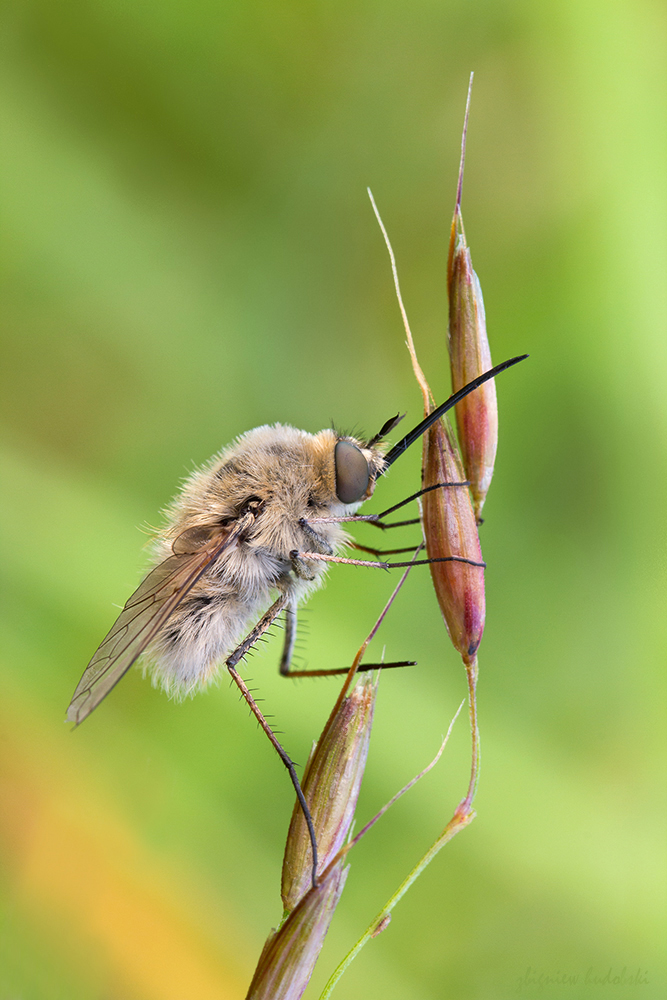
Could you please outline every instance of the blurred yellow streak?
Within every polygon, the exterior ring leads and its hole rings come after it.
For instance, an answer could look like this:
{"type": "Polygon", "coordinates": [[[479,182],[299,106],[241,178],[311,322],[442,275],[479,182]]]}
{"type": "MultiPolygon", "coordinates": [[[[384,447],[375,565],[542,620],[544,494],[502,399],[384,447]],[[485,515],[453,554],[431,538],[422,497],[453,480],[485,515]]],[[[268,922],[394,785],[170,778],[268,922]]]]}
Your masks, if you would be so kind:
{"type": "Polygon", "coordinates": [[[60,945],[71,952],[73,941],[81,940],[81,953],[69,955],[73,965],[91,966],[91,952],[102,956],[111,981],[123,984],[132,995],[148,1000],[235,1000],[246,994],[239,970],[227,968],[219,945],[207,928],[204,914],[195,914],[192,900],[175,878],[160,868],[123,822],[86,782],[79,783],[83,768],[76,767],[50,727],[19,731],[16,721],[5,718],[6,702],[1,723],[4,750],[0,762],[0,844],[17,901],[41,920],[46,916],[68,930],[60,945]],[[33,759],[38,746],[41,760],[33,759]]]}

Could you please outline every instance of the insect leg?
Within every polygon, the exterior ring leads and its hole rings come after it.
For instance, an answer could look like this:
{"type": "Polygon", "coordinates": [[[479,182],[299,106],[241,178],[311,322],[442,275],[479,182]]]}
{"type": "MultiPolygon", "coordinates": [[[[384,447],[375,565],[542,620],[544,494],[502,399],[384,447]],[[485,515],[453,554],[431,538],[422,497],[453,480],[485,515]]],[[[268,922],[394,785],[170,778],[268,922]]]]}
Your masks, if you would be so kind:
{"type": "Polygon", "coordinates": [[[268,610],[243,641],[226,660],[227,668],[248,706],[271,743],[288,771],[307,825],[313,857],[312,872],[313,887],[317,885],[317,876],[318,854],[316,836],[311,816],[293,762],[282,746],[259,708],[246,684],[236,669],[236,665],[278,616],[283,609],[289,607],[290,599],[284,593],[268,610]]]}
{"type": "Polygon", "coordinates": [[[350,546],[355,549],[361,551],[374,555],[378,559],[383,555],[387,555],[400,554],[414,551],[415,545],[394,549],[377,549],[362,545],[356,542],[350,542],[350,546]]]}
{"type": "Polygon", "coordinates": [[[465,487],[470,486],[470,481],[464,481],[460,482],[445,482],[439,483],[423,488],[396,504],[376,515],[377,518],[380,519],[397,510],[411,502],[418,499],[425,494],[434,490],[439,489],[453,487],[465,487]]]}
{"type": "Polygon", "coordinates": [[[420,523],[420,518],[415,518],[408,520],[390,523],[383,522],[382,518],[390,514],[427,493],[437,489],[452,487],[467,487],[471,485],[469,481],[440,483],[425,487],[384,511],[378,514],[364,515],[357,514],[338,517],[328,517],[300,519],[299,524],[305,528],[313,524],[322,523],[365,522],[384,529],[399,527],[420,523]]]}
{"type": "MultiPolygon", "coordinates": [[[[360,666],[367,647],[376,634],[403,585],[414,562],[414,560],[406,569],[385,606],[368,636],[358,651],[351,666],[347,672],[347,678],[332,712],[331,719],[335,715],[350,689],[350,685],[356,673],[364,669],[372,669],[376,666],[380,668],[405,665],[415,665],[411,663],[392,663],[375,665],[367,664],[363,667],[360,666]]],[[[326,671],[316,672],[305,673],[306,676],[316,676],[320,673],[327,673],[326,671]]],[[[420,544],[415,553],[415,558],[424,545],[420,544]]],[[[344,671],[335,670],[330,673],[344,673],[344,671]]]]}
{"type": "MultiPolygon", "coordinates": [[[[333,550],[327,540],[316,531],[305,519],[301,519],[299,523],[303,530],[309,537],[312,546],[311,550],[329,557],[333,555],[333,550]]],[[[293,550],[290,554],[293,572],[298,578],[306,580],[312,580],[316,574],[313,569],[312,564],[310,565],[300,557],[301,555],[298,550],[293,550]]]]}
{"type": "Polygon", "coordinates": [[[383,530],[422,523],[420,518],[388,523],[382,519],[388,515],[398,510],[409,503],[418,499],[425,494],[434,490],[452,487],[466,487],[470,486],[470,481],[464,481],[460,482],[446,482],[435,484],[420,490],[396,504],[378,514],[369,518],[368,523],[372,524],[383,530]]]}
{"type": "Polygon", "coordinates": [[[415,565],[427,565],[433,563],[456,561],[486,569],[486,563],[473,560],[463,557],[454,556],[430,558],[404,562],[367,561],[309,552],[295,552],[291,553],[291,559],[309,559],[340,563],[388,570],[394,568],[401,568],[415,565]]]}
{"type": "Polygon", "coordinates": [[[387,523],[378,519],[369,519],[368,523],[378,527],[384,530],[400,527],[409,526],[422,523],[420,518],[414,518],[402,521],[387,523]]]}
{"type": "Polygon", "coordinates": [[[285,640],[279,668],[280,675],[286,676],[290,674],[290,666],[295,644],[296,636],[297,617],[296,610],[296,603],[292,601],[285,606],[285,640]]]}
{"type": "Polygon", "coordinates": [[[268,629],[288,603],[289,599],[286,594],[282,594],[260,619],[243,641],[234,650],[225,661],[226,666],[229,668],[235,667],[237,663],[241,660],[267,629],[268,629]]]}
{"type": "MultiPolygon", "coordinates": [[[[343,675],[349,673],[349,667],[319,670],[291,670],[291,661],[296,637],[297,615],[295,602],[291,602],[285,606],[285,641],[279,669],[280,675],[295,678],[343,675]]],[[[375,669],[385,669],[416,665],[416,661],[399,661],[383,664],[366,664],[358,668],[359,672],[375,669]]]]}
{"type": "MultiPolygon", "coordinates": [[[[293,678],[316,677],[320,677],[342,675],[349,673],[350,667],[339,668],[316,670],[291,670],[285,671],[281,670],[281,675],[293,678]]],[[[357,669],[358,673],[371,670],[397,668],[417,665],[417,661],[396,661],[394,662],[367,664],[360,665],[357,669]]]]}

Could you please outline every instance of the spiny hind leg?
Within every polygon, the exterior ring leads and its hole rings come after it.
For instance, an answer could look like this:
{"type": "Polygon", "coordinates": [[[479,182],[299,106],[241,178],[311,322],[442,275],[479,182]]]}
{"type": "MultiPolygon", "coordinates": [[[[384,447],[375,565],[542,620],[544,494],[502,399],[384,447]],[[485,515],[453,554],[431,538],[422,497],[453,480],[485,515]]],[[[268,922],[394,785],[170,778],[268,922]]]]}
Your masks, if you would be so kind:
{"type": "MultiPolygon", "coordinates": [[[[285,605],[285,640],[279,669],[281,675],[295,678],[304,677],[315,677],[344,675],[348,673],[350,667],[318,670],[291,670],[291,662],[295,644],[297,625],[296,601],[291,601],[285,605]]],[[[382,664],[364,664],[359,667],[359,672],[376,669],[386,669],[390,668],[416,665],[414,661],[400,661],[382,664]]]]}
{"type": "Polygon", "coordinates": [[[283,650],[280,662],[279,671],[282,676],[289,676],[292,672],[290,668],[295,645],[297,626],[297,622],[296,601],[290,600],[285,607],[285,636],[283,650]]]}
{"type": "Polygon", "coordinates": [[[281,759],[289,774],[307,825],[312,851],[312,880],[313,886],[317,885],[318,850],[315,832],[311,816],[293,762],[273,732],[268,722],[259,708],[249,689],[236,669],[236,665],[277,618],[281,611],[289,604],[290,600],[286,594],[281,594],[243,641],[230,655],[226,661],[227,668],[249,708],[281,759]]]}

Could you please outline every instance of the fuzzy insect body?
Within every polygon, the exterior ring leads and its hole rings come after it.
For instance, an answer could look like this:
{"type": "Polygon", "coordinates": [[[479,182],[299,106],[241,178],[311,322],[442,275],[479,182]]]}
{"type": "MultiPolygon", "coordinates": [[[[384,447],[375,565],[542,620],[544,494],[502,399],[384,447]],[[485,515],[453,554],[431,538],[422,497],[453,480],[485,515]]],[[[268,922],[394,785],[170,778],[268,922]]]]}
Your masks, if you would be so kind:
{"type": "Polygon", "coordinates": [[[278,592],[288,597],[288,614],[294,614],[298,604],[323,584],[329,563],[309,561],[293,556],[296,551],[336,555],[349,539],[339,523],[318,524],[316,529],[307,525],[307,518],[326,516],[335,518],[354,514],[362,501],[343,504],[336,494],[335,448],[343,440],[359,449],[370,467],[372,486],[383,463],[378,448],[366,449],[361,442],[342,438],[330,429],[314,435],[283,424],[252,429],[190,478],[168,512],[169,523],[156,544],[157,563],[167,560],[179,538],[206,536],[218,526],[232,525],[246,512],[252,512],[252,522],[235,543],[226,548],[192,588],[147,650],[147,662],[155,680],[171,694],[184,695],[205,687],[216,674],[226,654],[232,651],[278,592]]]}
{"type": "Polygon", "coordinates": [[[171,694],[182,697],[206,686],[216,675],[227,654],[236,649],[253,621],[265,611],[276,593],[281,596],[287,625],[281,672],[288,673],[294,638],[297,605],[324,581],[329,562],[306,559],[308,553],[333,557],[347,543],[347,534],[336,519],[351,516],[372,493],[378,476],[384,467],[381,443],[365,443],[326,429],[314,435],[282,424],[252,429],[189,478],[167,512],[167,523],[154,542],[154,567],[130,599],[92,659],[76,689],[67,718],[80,724],[142,653],[154,680],[171,694]],[[311,527],[307,519],[334,519],[311,527]]]}

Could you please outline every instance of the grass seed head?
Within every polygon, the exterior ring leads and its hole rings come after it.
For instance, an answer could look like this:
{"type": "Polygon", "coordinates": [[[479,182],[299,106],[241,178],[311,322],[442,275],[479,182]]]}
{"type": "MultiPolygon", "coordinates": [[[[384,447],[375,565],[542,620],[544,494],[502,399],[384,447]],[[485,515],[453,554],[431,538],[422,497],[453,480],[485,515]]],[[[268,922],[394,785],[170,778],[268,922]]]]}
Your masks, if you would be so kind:
{"type": "Polygon", "coordinates": [[[342,860],[332,866],[316,887],[311,887],[279,929],[271,934],[264,947],[245,1000],[299,1000],[307,987],[345,883],[349,867],[344,869],[342,860]]]}
{"type": "MultiPolygon", "coordinates": [[[[438,602],[452,642],[467,664],[474,659],[482,637],[485,620],[484,568],[457,561],[431,562],[430,570],[438,602]]],[[[469,490],[466,486],[446,486],[426,493],[422,498],[422,522],[427,554],[432,559],[447,559],[453,556],[483,562],[475,515],[469,490]]],[[[423,455],[422,484],[425,488],[440,483],[460,483],[464,478],[461,463],[453,437],[445,421],[440,420],[425,434],[423,455]]]]}
{"type": "MultiPolygon", "coordinates": [[[[458,205],[453,219],[448,272],[449,313],[449,335],[448,340],[453,392],[457,391],[478,376],[492,367],[491,355],[486,330],[485,311],[480,283],[472,267],[470,251],[466,243],[460,210],[458,205]]],[[[476,518],[480,519],[481,511],[492,479],[498,440],[498,413],[495,380],[489,380],[458,403],[455,408],[458,434],[466,476],[470,482],[476,518]]]]}
{"type": "MultiPolygon", "coordinates": [[[[377,680],[367,674],[341,703],[339,709],[328,722],[306,765],[302,788],[312,816],[318,847],[318,872],[323,872],[345,842],[353,819],[368,753],[377,685],[377,680]]],[[[311,845],[301,807],[296,803],[288,834],[282,870],[282,895],[285,911],[290,912],[308,891],[311,885],[312,861],[311,845]]]]}

